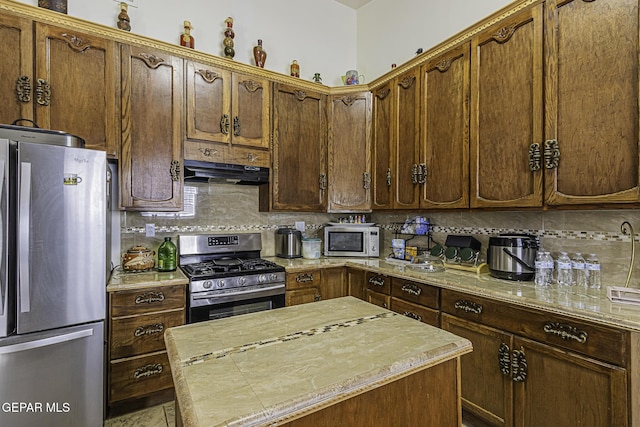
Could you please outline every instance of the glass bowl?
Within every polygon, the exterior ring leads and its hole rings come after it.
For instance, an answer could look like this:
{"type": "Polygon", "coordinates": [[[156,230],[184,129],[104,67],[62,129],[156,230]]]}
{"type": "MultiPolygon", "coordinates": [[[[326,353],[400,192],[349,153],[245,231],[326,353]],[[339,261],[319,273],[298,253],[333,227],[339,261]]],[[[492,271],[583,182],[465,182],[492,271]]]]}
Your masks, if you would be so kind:
{"type": "Polygon", "coordinates": [[[444,262],[438,257],[433,256],[429,254],[423,254],[414,258],[411,263],[406,266],[413,270],[421,272],[432,273],[445,271],[444,262]]]}

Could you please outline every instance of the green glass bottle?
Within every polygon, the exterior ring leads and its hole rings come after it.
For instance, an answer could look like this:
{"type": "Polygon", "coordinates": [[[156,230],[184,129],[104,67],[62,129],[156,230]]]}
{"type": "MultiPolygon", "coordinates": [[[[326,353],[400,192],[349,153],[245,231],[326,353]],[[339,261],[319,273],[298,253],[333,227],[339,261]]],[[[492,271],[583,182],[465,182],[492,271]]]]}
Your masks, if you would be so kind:
{"type": "Polygon", "coordinates": [[[174,243],[171,241],[171,237],[165,237],[164,242],[160,246],[158,250],[158,271],[175,271],[177,267],[177,249],[174,243]]]}

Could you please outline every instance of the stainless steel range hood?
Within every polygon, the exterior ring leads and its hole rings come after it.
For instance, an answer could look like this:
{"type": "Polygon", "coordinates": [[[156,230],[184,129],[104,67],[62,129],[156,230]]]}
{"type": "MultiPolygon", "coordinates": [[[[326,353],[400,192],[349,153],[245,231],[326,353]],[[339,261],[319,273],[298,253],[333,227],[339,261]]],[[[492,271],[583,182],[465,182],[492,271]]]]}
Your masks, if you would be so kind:
{"type": "Polygon", "coordinates": [[[184,177],[185,181],[192,182],[228,183],[248,185],[258,185],[268,183],[269,172],[268,168],[244,165],[211,162],[191,160],[184,160],[184,177]]]}

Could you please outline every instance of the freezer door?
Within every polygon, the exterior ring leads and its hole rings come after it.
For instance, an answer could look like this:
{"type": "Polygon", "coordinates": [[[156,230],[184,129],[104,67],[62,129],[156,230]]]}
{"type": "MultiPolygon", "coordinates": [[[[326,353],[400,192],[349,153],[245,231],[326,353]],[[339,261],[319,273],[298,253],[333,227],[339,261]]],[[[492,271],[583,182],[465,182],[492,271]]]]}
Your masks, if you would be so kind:
{"type": "Polygon", "coordinates": [[[103,321],[98,323],[83,325],[63,329],[7,338],[0,340],[0,370],[2,377],[0,384],[0,425],[16,427],[23,426],[79,427],[102,426],[104,417],[104,332],[103,321]]]}
{"type": "Polygon", "coordinates": [[[17,227],[18,267],[17,330],[19,334],[61,327],[103,319],[105,314],[106,248],[106,154],[100,151],[32,143],[18,142],[18,222],[17,227]]]}
{"type": "Polygon", "coordinates": [[[14,282],[15,275],[13,266],[15,262],[15,250],[10,250],[11,246],[15,241],[11,236],[9,232],[15,225],[15,220],[13,215],[9,215],[9,209],[13,202],[13,192],[11,192],[10,182],[9,178],[12,173],[11,167],[12,163],[11,159],[9,149],[10,145],[8,139],[0,139],[0,337],[5,337],[12,333],[15,325],[15,299],[14,286],[8,285],[14,282]]]}

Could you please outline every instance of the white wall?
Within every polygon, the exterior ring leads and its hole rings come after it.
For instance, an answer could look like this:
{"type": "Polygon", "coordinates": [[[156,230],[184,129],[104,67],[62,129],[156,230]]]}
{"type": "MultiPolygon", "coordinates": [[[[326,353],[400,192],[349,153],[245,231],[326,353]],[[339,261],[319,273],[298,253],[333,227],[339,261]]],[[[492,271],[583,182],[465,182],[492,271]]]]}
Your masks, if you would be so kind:
{"type": "MultiPolygon", "coordinates": [[[[320,73],[326,85],[342,85],[340,77],[346,70],[357,68],[365,77],[365,82],[370,81],[389,71],[391,62],[400,64],[412,58],[419,47],[426,50],[507,5],[510,0],[374,0],[357,11],[331,0],[135,0],[137,7],[129,7],[132,32],[167,42],[178,44],[184,20],[191,20],[197,50],[221,56],[225,20],[229,15],[234,18],[236,61],[253,64],[252,48],[260,37],[267,52],[266,69],[288,74],[291,61],[296,59],[301,67],[301,78],[311,80],[314,73],[320,73]]],[[[69,15],[116,28],[119,3],[113,0],[68,0],[69,15]]],[[[37,0],[17,0],[26,4],[37,5],[37,0]]]]}
{"type": "Polygon", "coordinates": [[[365,75],[366,81],[370,81],[389,71],[393,62],[399,65],[414,57],[417,50],[422,47],[425,51],[488,16],[512,2],[512,0],[374,0],[357,10],[358,33],[357,46],[357,61],[360,73],[365,75]]]}
{"type": "MultiPolygon", "coordinates": [[[[356,67],[356,11],[334,1],[284,0],[135,0],[138,7],[129,7],[132,32],[166,42],[179,44],[179,37],[183,30],[183,21],[188,20],[192,22],[196,49],[211,54],[222,56],[223,33],[226,26],[224,20],[229,16],[234,18],[235,37],[234,42],[236,54],[234,59],[242,63],[255,64],[252,51],[258,39],[262,39],[264,49],[268,54],[264,68],[289,75],[289,67],[294,58],[300,64],[301,78],[311,80],[315,73],[320,73],[325,84],[332,85],[342,84],[340,77],[344,70],[356,67]]],[[[116,28],[119,3],[113,0],[68,0],[68,15],[116,28]]],[[[18,0],[23,3],[37,5],[37,0],[18,0]]]]}

